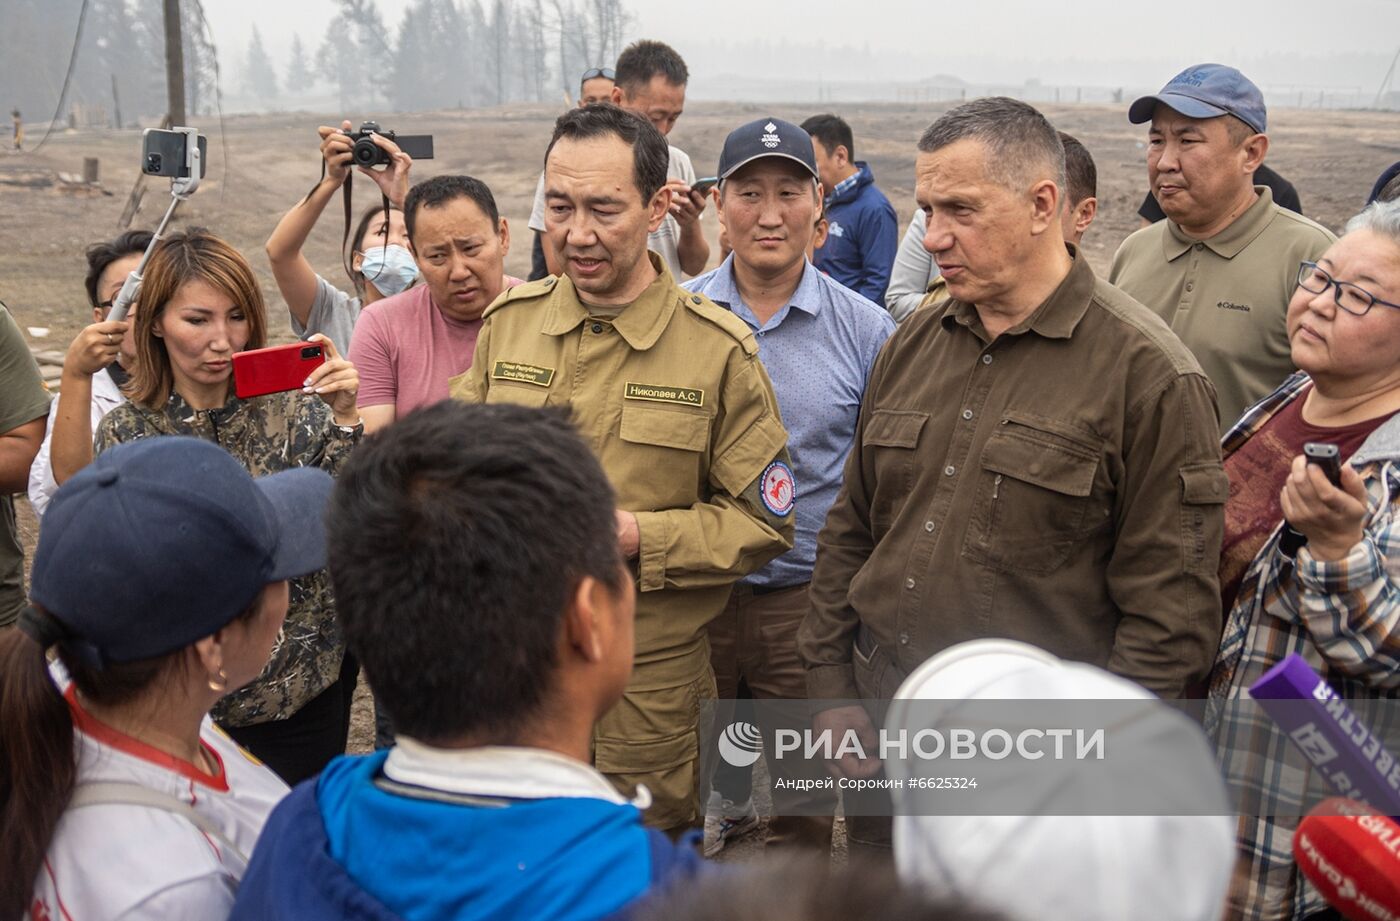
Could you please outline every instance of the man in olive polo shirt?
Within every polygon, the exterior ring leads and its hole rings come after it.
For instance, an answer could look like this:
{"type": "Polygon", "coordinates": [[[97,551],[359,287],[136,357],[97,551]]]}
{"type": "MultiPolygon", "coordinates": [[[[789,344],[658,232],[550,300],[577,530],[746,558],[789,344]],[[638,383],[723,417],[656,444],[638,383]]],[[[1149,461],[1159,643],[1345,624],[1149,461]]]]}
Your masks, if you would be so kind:
{"type": "Polygon", "coordinates": [[[681,290],[660,256],[647,253],[648,236],[667,214],[673,191],[667,184],[668,145],[657,129],[638,116],[609,104],[572,110],[559,118],[546,158],[546,241],[563,260],[564,274],[513,288],[487,309],[470,370],[452,381],[452,396],[469,401],[569,408],[575,426],[597,455],[616,493],[619,540],[637,575],[635,660],[625,697],[594,727],[594,765],[627,795],[643,784],[652,795],[644,817],[651,826],[674,831],[696,824],[698,816],[698,730],[702,702],[716,695],[705,628],[725,607],[734,582],[793,546],[796,483],[777,402],[751,329],[703,295],[681,290]]]}
{"type": "Polygon", "coordinates": [[[1157,94],[1138,98],[1129,109],[1130,123],[1150,123],[1147,165],[1151,190],[1168,218],[1136,232],[1119,247],[1111,268],[1109,281],[1160,315],[1191,350],[1216,387],[1222,431],[1229,429],[1248,407],[1272,391],[1294,370],[1286,326],[1286,310],[1302,262],[1317,259],[1336,238],[1322,226],[1275,203],[1267,186],[1253,184],[1253,177],[1268,151],[1265,104],[1258,88],[1236,69],[1217,64],[1203,64],[1184,69],[1157,94]]]}

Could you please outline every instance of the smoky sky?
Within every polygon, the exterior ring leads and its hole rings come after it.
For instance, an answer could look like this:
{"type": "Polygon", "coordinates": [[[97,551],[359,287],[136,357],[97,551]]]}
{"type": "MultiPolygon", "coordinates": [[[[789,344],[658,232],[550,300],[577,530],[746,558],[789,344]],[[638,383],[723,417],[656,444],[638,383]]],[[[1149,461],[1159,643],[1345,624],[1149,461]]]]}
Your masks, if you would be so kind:
{"type": "MultiPolygon", "coordinates": [[[[868,0],[859,4],[788,0],[628,0],[633,19],[628,36],[656,38],[676,46],[692,67],[692,87],[703,92],[705,82],[725,74],[777,80],[807,74],[826,80],[913,81],[951,76],[972,82],[1158,86],[1188,64],[1213,61],[1238,65],[1261,84],[1280,89],[1351,89],[1374,94],[1400,44],[1400,0],[1153,0],[1080,0],[1053,4],[1040,0],[961,0],[868,0]]],[[[318,47],[337,4],[331,0],[203,0],[223,62],[239,61],[256,23],[274,60],[284,60],[295,32],[311,50],[318,47]]],[[[396,34],[408,3],[403,0],[376,0],[391,34],[396,34]]]]}

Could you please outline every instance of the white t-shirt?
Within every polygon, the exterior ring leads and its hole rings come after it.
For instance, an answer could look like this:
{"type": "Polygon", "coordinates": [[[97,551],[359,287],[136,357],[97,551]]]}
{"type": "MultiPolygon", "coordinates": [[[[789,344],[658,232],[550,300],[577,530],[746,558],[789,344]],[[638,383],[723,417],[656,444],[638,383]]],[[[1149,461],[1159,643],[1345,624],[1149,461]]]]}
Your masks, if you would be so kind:
{"type": "MultiPolygon", "coordinates": [[[[35,515],[41,517],[46,511],[48,503],[59,488],[53,475],[51,456],[51,443],[55,421],[61,400],[61,396],[51,402],[47,423],[46,432],[39,451],[31,465],[28,489],[28,496],[35,515]]],[[[103,368],[92,376],[90,408],[91,431],[95,432],[99,424],[106,414],[125,401],[125,397],[107,369],[103,368]]]]}
{"type": "MultiPolygon", "coordinates": [[[[677,281],[690,276],[684,275],[679,262],[678,245],[680,234],[680,225],[669,212],[657,230],[649,235],[648,248],[661,256],[677,281]]],[[[668,180],[683,180],[688,185],[693,186],[697,178],[690,158],[685,152],[675,146],[669,146],[668,180]]],[[[544,217],[546,206],[544,176],[542,172],[537,185],[536,195],[528,225],[533,230],[544,233],[545,227],[544,217]]]]}
{"type": "MultiPolygon", "coordinates": [[[[120,804],[101,804],[68,810],[60,820],[35,887],[28,918],[34,921],[100,921],[142,918],[223,920],[231,910],[237,885],[247,866],[184,817],[155,807],[120,804]]],[[[184,801],[210,820],[246,856],[250,855],[269,813],[289,788],[270,770],[240,748],[206,717],[200,735],[207,754],[223,768],[218,777],[110,728],[83,711],[70,689],[67,696],[74,721],[78,758],[78,782],[116,782],[137,784],[184,801]]],[[[55,676],[67,683],[59,669],[55,676]]]]}

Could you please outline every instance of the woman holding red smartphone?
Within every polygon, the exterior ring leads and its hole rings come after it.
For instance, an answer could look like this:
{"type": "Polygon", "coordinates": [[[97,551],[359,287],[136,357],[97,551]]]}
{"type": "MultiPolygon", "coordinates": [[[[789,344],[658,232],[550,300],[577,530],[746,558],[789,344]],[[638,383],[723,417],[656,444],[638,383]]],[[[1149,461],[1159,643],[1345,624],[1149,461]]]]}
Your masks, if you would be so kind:
{"type": "MultiPolygon", "coordinates": [[[[244,399],[234,395],[232,355],[266,344],[266,305],[250,265],[236,249],[218,237],[198,230],[170,236],[154,253],[145,273],[135,331],[136,363],[125,391],[129,400],[104,417],[96,432],[95,452],[144,437],[181,434],[215,442],[240,461],[256,477],[296,467],[317,467],[334,475],[364,432],[355,405],[359,374],[326,337],[317,337],[327,360],[310,372],[300,389],[244,399]]],[[[268,666],[257,680],[221,701],[212,716],[239,742],[291,784],[311,776],[345,748],[355,669],[345,661],[343,640],[335,620],[328,577],[324,570],[291,582],[289,612],[268,666]]]]}

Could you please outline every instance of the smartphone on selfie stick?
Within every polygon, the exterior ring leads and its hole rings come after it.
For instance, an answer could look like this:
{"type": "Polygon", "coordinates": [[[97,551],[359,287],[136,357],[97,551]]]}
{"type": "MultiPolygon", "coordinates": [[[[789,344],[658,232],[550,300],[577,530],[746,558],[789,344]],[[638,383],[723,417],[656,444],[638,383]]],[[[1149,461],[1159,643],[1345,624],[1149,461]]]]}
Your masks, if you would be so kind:
{"type": "Polygon", "coordinates": [[[148,129],[143,132],[142,170],[146,175],[170,177],[172,200],[137,267],[127,278],[116,298],[107,319],[111,321],[123,321],[139,292],[144,272],[154,250],[163,238],[167,226],[178,204],[196,191],[205,172],[206,139],[195,128],[177,127],[170,129],[148,129]]]}

